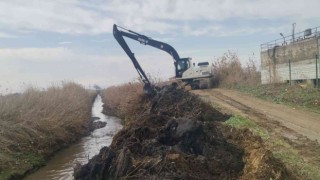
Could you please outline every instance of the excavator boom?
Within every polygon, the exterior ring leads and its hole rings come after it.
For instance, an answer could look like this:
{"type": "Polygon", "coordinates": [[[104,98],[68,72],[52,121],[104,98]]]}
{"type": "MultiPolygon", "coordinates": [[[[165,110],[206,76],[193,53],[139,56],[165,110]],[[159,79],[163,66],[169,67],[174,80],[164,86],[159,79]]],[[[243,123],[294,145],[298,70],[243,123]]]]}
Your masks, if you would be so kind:
{"type": "Polygon", "coordinates": [[[144,86],[144,91],[148,94],[152,94],[154,90],[153,89],[151,84],[148,78],[138,62],[134,55],[125,41],[123,37],[123,36],[127,36],[127,38],[129,34],[119,30],[118,29],[116,25],[114,25],[113,28],[113,35],[120,45],[124,50],[131,60],[141,79],[145,85],[144,86]]]}
{"type": "Polygon", "coordinates": [[[166,43],[158,41],[144,35],[138,33],[131,30],[128,30],[119,26],[115,25],[114,24],[113,30],[114,28],[114,33],[117,32],[123,36],[127,37],[140,42],[142,44],[151,46],[164,51],[168,53],[173,57],[174,61],[179,61],[180,59],[179,55],[175,49],[170,45],[166,43]],[[117,27],[121,28],[123,30],[119,30],[117,27]],[[124,30],[126,31],[123,31],[124,30]]]}
{"type": "MultiPolygon", "coordinates": [[[[174,60],[175,71],[176,73],[176,77],[181,78],[182,74],[182,72],[187,69],[179,68],[179,63],[184,63],[184,62],[189,60],[189,58],[180,58],[180,57],[176,50],[170,45],[166,43],[159,41],[153,39],[144,35],[138,33],[131,30],[126,29],[115,24],[114,23],[113,29],[113,33],[115,38],[130,58],[135,65],[136,63],[139,67],[140,66],[136,59],[135,59],[133,54],[125,41],[123,37],[126,37],[139,42],[144,45],[148,45],[166,52],[172,56],[174,60]]],[[[137,69],[136,64],[135,66],[139,73],[144,71],[141,68],[141,67],[137,69]]],[[[146,79],[148,78],[143,78],[146,79]]]]}

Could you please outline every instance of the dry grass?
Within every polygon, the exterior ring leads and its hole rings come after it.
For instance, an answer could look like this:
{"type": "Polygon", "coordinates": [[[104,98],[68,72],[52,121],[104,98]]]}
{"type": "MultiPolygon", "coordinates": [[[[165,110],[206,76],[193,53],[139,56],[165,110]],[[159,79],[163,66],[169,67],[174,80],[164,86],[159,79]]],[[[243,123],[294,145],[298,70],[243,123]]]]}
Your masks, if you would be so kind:
{"type": "MultiPolygon", "coordinates": [[[[230,126],[240,129],[247,128],[256,135],[261,137],[264,140],[265,144],[275,157],[282,161],[286,165],[287,169],[301,179],[320,179],[320,166],[317,160],[308,160],[307,162],[299,151],[296,145],[289,142],[285,138],[277,136],[272,130],[268,129],[245,117],[239,116],[238,115],[231,118],[227,121],[225,123],[230,126]]],[[[313,157],[316,158],[318,157],[313,157]]]]}
{"type": "Polygon", "coordinates": [[[242,65],[238,56],[237,53],[236,53],[229,51],[226,53],[221,57],[217,58],[213,64],[213,71],[214,75],[212,79],[212,83],[216,86],[225,87],[231,87],[235,86],[239,84],[246,85],[255,85],[260,84],[260,73],[257,69],[256,65],[252,57],[251,59],[250,57],[249,61],[246,66],[242,65]]]}
{"type": "Polygon", "coordinates": [[[289,84],[264,84],[266,85],[246,86],[240,85],[234,88],[240,91],[254,96],[260,98],[272,101],[272,102],[285,104],[290,106],[295,107],[305,108],[312,111],[320,113],[320,90],[312,87],[306,87],[304,88],[298,85],[294,85],[290,86],[289,84]]]}
{"type": "MultiPolygon", "coordinates": [[[[136,109],[136,105],[141,103],[144,99],[140,97],[144,94],[143,89],[144,83],[139,79],[136,81],[126,83],[116,86],[112,86],[105,89],[101,92],[102,99],[104,103],[104,113],[110,115],[119,117],[123,120],[123,124],[128,118],[134,119],[134,117],[129,117],[138,115],[134,112],[136,109]]],[[[177,81],[173,80],[164,81],[159,78],[148,76],[149,80],[150,80],[152,85],[154,85],[158,88],[171,84],[177,81]]]]}
{"type": "Polygon", "coordinates": [[[22,94],[9,95],[5,96],[0,96],[0,169],[0,179],[5,178],[13,174],[23,174],[26,170],[44,163],[44,159],[50,155],[55,151],[76,140],[80,134],[86,133],[91,113],[91,107],[95,93],[87,90],[81,86],[74,83],[63,83],[61,87],[55,86],[51,87],[44,91],[40,91],[32,87],[22,94]]]}
{"type": "Polygon", "coordinates": [[[132,110],[132,104],[138,104],[139,98],[143,93],[143,84],[141,83],[128,83],[117,86],[113,86],[106,89],[102,91],[103,102],[105,103],[105,107],[104,110],[106,114],[113,115],[123,118],[125,114],[129,114],[131,113],[127,113],[132,110]]]}
{"type": "Polygon", "coordinates": [[[281,84],[279,83],[271,84],[267,84],[261,85],[260,80],[260,73],[257,69],[255,62],[251,58],[245,67],[242,65],[239,58],[238,58],[237,54],[229,51],[223,56],[217,59],[213,65],[213,69],[214,75],[212,80],[214,85],[225,88],[230,88],[238,90],[255,96],[264,99],[270,100],[276,103],[281,103],[295,107],[302,107],[316,112],[320,112],[319,108],[320,106],[320,92],[318,89],[310,87],[304,87],[300,85],[293,85],[291,86],[285,83],[281,84]]]}

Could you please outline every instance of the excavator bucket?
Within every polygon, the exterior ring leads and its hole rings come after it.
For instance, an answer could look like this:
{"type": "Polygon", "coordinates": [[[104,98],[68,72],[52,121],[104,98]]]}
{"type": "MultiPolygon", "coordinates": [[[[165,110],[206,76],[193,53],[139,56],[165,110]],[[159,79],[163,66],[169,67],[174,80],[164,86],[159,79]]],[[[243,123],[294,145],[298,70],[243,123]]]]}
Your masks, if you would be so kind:
{"type": "Polygon", "coordinates": [[[152,95],[156,93],[155,89],[149,84],[145,84],[143,88],[144,93],[147,95],[152,95]]]}

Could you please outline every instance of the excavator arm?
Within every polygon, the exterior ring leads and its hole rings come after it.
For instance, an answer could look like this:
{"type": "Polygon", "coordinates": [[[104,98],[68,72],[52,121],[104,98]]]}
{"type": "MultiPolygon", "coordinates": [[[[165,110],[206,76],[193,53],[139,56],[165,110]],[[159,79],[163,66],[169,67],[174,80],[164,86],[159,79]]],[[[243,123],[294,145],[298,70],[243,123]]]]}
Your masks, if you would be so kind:
{"type": "Polygon", "coordinates": [[[117,24],[114,24],[113,29],[113,34],[115,38],[131,60],[139,75],[145,85],[145,91],[152,91],[149,89],[153,89],[151,83],[138,62],[133,53],[126,42],[123,37],[126,37],[139,42],[144,45],[148,45],[166,52],[172,56],[174,60],[175,71],[176,73],[176,77],[180,78],[182,76],[182,72],[186,70],[190,65],[186,62],[189,62],[189,58],[180,58],[180,57],[176,50],[170,45],[166,43],[152,39],[151,38],[146,36],[124,28],[116,25],[117,24]]]}
{"type": "MultiPolygon", "coordinates": [[[[138,62],[131,50],[125,41],[123,37],[124,36],[128,37],[128,35],[131,35],[131,34],[118,30],[117,25],[114,25],[113,28],[113,33],[115,38],[124,50],[131,60],[141,79],[145,85],[144,84],[144,89],[145,93],[150,94],[151,94],[155,91],[154,90],[148,78],[138,62]]],[[[131,37],[133,36],[129,36],[131,37]]]]}

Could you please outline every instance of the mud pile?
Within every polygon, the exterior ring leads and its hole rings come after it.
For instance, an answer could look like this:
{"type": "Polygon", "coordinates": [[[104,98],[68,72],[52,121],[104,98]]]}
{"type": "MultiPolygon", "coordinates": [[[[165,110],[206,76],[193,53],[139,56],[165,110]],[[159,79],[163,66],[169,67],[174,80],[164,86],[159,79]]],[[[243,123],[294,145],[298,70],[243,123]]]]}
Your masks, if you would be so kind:
{"type": "MultiPolygon", "coordinates": [[[[105,147],[101,149],[99,154],[91,159],[89,163],[75,169],[74,175],[75,179],[118,179],[122,178],[135,179],[244,179],[249,178],[258,179],[281,178],[287,174],[284,167],[277,169],[277,164],[268,163],[267,161],[274,161],[273,157],[260,149],[263,149],[263,144],[257,139],[250,139],[258,145],[252,149],[243,148],[241,143],[237,143],[237,138],[241,132],[229,133],[230,128],[223,126],[219,121],[227,120],[228,116],[222,114],[201,101],[195,96],[182,90],[176,89],[175,85],[163,87],[154,97],[141,97],[141,103],[132,109],[131,117],[126,124],[126,127],[115,136],[110,147],[105,147]],[[254,153],[264,155],[259,158],[259,165],[256,160],[251,161],[253,154],[247,151],[253,151],[253,149],[259,149],[254,153]],[[251,174],[250,169],[254,169],[251,174]],[[231,138],[227,141],[226,137],[231,138]]],[[[254,136],[251,134],[244,134],[250,136],[254,136]]]]}

